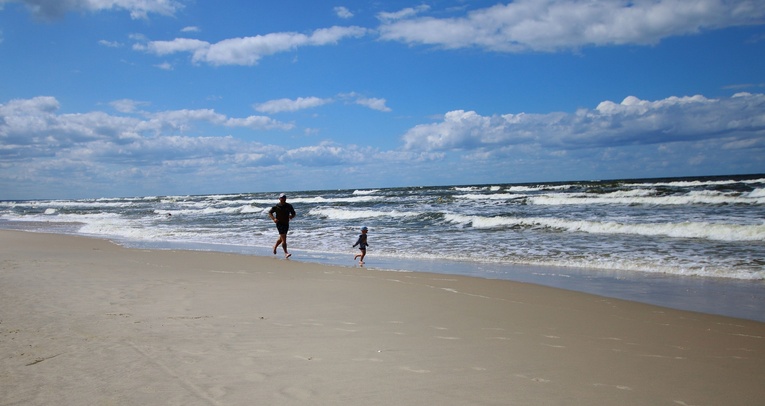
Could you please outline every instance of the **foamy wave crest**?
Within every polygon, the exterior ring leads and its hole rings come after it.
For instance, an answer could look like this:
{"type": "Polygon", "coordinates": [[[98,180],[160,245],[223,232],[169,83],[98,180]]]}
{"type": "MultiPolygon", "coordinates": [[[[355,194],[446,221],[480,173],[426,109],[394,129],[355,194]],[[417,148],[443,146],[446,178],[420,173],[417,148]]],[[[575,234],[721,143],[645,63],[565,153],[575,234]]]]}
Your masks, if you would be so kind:
{"type": "Polygon", "coordinates": [[[664,236],[676,238],[696,238],[723,241],[765,241],[765,224],[753,225],[722,224],[699,222],[634,224],[611,222],[583,221],[576,221],[561,219],[545,218],[486,217],[446,214],[444,220],[457,224],[482,229],[509,227],[545,227],[573,232],[582,232],[594,234],[624,234],[648,236],[664,236]]]}
{"type": "Polygon", "coordinates": [[[370,195],[379,192],[379,189],[374,189],[372,190],[356,190],[351,194],[356,195],[370,195]]]}
{"type": "Polygon", "coordinates": [[[726,180],[704,181],[699,180],[693,181],[683,181],[661,182],[650,183],[634,184],[631,186],[649,186],[686,187],[700,187],[719,186],[730,185],[739,183],[750,184],[760,184],[765,183],[765,178],[761,178],[759,179],[733,180],[726,180]]]}
{"type": "Polygon", "coordinates": [[[485,190],[489,190],[488,189],[487,187],[475,186],[467,186],[463,187],[453,187],[453,190],[461,192],[473,192],[485,190]]]}
{"type": "Polygon", "coordinates": [[[445,214],[444,217],[445,221],[464,226],[471,226],[475,228],[480,228],[485,229],[507,227],[529,225],[531,225],[523,219],[507,217],[488,217],[452,214],[445,214]]]}
{"type": "Polygon", "coordinates": [[[394,211],[357,210],[340,209],[330,208],[314,208],[309,211],[310,216],[311,215],[322,217],[335,220],[348,220],[369,218],[388,217],[401,218],[406,217],[417,216],[418,213],[394,211]]]}
{"type": "Polygon", "coordinates": [[[240,213],[243,214],[260,213],[264,213],[268,211],[268,209],[251,205],[247,205],[240,208],[240,213]]]}
{"type": "Polygon", "coordinates": [[[765,195],[758,194],[754,191],[744,195],[734,195],[711,191],[696,191],[683,195],[652,196],[650,191],[642,190],[635,190],[631,191],[622,191],[598,195],[581,193],[573,194],[553,194],[527,197],[527,204],[555,206],[562,205],[605,205],[609,204],[628,205],[687,205],[694,204],[717,205],[732,204],[765,205],[765,195]]]}
{"type": "Polygon", "coordinates": [[[536,192],[550,190],[562,190],[569,189],[575,186],[571,185],[536,185],[534,186],[514,186],[508,187],[504,190],[511,192],[519,193],[530,192],[536,192]]]}
{"type": "MultiPolygon", "coordinates": [[[[723,241],[765,241],[765,225],[752,225],[720,224],[700,222],[632,224],[626,224],[613,222],[565,221],[559,225],[569,231],[579,231],[597,234],[628,234],[648,236],[664,236],[676,238],[696,238],[723,241]]],[[[556,227],[556,222],[551,222],[550,227],[556,227]]]]}
{"type": "Polygon", "coordinates": [[[494,194],[467,194],[454,196],[459,199],[472,200],[510,200],[521,199],[527,197],[524,195],[515,194],[507,193],[498,193],[494,194]]]}
{"type": "MultiPolygon", "coordinates": [[[[323,204],[346,203],[364,203],[382,200],[385,197],[370,195],[363,195],[359,196],[339,197],[328,198],[319,196],[315,197],[292,197],[288,196],[288,202],[292,204],[296,204],[300,203],[305,204],[323,204]]],[[[264,204],[273,206],[277,203],[277,199],[254,199],[249,201],[250,203],[259,204],[264,204]]]]}
{"type": "Polygon", "coordinates": [[[80,228],[80,232],[87,235],[104,236],[123,238],[134,240],[172,240],[174,235],[178,232],[169,229],[138,227],[129,222],[118,219],[113,219],[113,221],[101,221],[89,223],[80,228]]]}

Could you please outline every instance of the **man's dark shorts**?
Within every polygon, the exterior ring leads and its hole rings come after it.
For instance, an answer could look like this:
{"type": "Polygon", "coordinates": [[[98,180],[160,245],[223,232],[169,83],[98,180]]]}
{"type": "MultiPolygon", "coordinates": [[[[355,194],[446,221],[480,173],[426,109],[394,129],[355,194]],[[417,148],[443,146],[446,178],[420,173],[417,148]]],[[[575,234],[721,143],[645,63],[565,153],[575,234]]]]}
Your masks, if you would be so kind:
{"type": "Polygon", "coordinates": [[[289,223],[285,223],[277,222],[276,225],[278,232],[281,235],[287,234],[289,230],[289,223]]]}

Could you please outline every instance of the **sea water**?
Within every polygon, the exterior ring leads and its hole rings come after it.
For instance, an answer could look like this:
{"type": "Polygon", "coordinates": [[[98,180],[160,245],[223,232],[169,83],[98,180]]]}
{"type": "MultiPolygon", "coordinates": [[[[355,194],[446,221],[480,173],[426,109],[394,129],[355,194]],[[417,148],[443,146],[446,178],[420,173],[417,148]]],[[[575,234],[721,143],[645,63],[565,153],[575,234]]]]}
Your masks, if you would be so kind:
{"type": "Polygon", "coordinates": [[[160,196],[63,200],[0,201],[0,227],[105,237],[129,247],[199,249],[268,256],[278,235],[266,212],[277,202],[278,192],[286,192],[298,215],[291,223],[289,246],[295,260],[353,266],[353,247],[361,226],[369,227],[369,247],[366,261],[369,268],[405,271],[424,271],[526,281],[696,310],[729,314],[728,306],[738,308],[732,314],[765,321],[765,175],[510,184],[440,186],[308,191],[282,191],[210,195],[160,196]],[[693,291],[698,298],[680,291],[693,291]]]}

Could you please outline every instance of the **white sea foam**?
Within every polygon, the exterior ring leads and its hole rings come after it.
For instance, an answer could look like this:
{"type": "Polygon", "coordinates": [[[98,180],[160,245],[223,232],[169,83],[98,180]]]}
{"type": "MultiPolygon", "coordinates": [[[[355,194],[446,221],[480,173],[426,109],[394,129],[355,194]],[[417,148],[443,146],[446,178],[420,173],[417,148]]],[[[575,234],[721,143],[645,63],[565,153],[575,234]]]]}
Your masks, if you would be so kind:
{"type": "Polygon", "coordinates": [[[683,205],[702,204],[713,205],[736,204],[759,205],[765,204],[765,196],[735,195],[711,191],[693,191],[683,195],[652,196],[643,192],[618,192],[596,195],[584,193],[570,194],[550,194],[527,197],[527,204],[556,206],[561,205],[683,205]]]}
{"type": "Polygon", "coordinates": [[[498,201],[503,200],[513,200],[520,199],[526,197],[526,195],[522,195],[509,193],[496,193],[492,194],[470,194],[458,195],[454,197],[458,199],[471,200],[494,200],[498,201]]]}
{"type": "Polygon", "coordinates": [[[569,189],[574,187],[574,185],[537,185],[533,186],[511,186],[504,189],[510,192],[517,193],[536,192],[550,190],[564,190],[569,189]]]}
{"type": "Polygon", "coordinates": [[[420,214],[411,212],[391,211],[361,210],[353,210],[333,208],[315,208],[310,210],[310,215],[336,220],[350,220],[370,218],[383,217],[401,218],[406,217],[418,216],[420,214]]]}
{"type": "Polygon", "coordinates": [[[483,190],[487,190],[487,187],[475,186],[467,186],[465,187],[453,187],[453,190],[461,192],[474,192],[483,190]]]}
{"type": "Polygon", "coordinates": [[[765,183],[765,178],[760,178],[758,179],[753,179],[735,180],[731,179],[725,180],[701,180],[679,181],[632,184],[629,186],[644,186],[653,187],[657,186],[674,187],[682,188],[697,187],[722,186],[727,185],[733,185],[738,183],[749,184],[761,184],[765,183]]]}
{"type": "MultiPolygon", "coordinates": [[[[378,201],[385,198],[381,196],[369,195],[363,195],[359,196],[327,197],[320,196],[306,197],[292,196],[288,196],[288,202],[292,204],[319,204],[328,205],[342,203],[361,203],[378,201]]],[[[254,199],[249,201],[250,203],[257,204],[271,205],[272,206],[279,202],[274,199],[254,199]]]]}
{"type": "Polygon", "coordinates": [[[610,222],[575,220],[569,220],[557,218],[544,218],[488,217],[451,214],[446,214],[445,220],[456,224],[467,225],[480,229],[520,226],[531,227],[544,227],[569,231],[597,234],[627,234],[647,236],[664,236],[678,238],[698,238],[723,241],[765,241],[765,224],[753,225],[727,224],[719,224],[703,222],[663,223],[643,223],[637,224],[610,222]]]}

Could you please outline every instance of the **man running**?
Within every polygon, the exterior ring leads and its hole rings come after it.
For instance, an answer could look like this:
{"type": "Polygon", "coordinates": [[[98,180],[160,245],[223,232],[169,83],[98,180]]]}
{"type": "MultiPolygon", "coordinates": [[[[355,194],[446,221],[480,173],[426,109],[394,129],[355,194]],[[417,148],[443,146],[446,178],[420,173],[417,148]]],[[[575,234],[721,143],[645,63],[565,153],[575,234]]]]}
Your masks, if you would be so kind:
{"type": "Polygon", "coordinates": [[[279,234],[279,238],[273,248],[273,254],[277,254],[277,247],[281,244],[286,258],[288,258],[292,255],[288,252],[287,245],[287,234],[289,230],[289,221],[297,215],[292,205],[286,202],[287,196],[283,192],[279,197],[279,203],[272,207],[268,213],[269,217],[276,225],[279,234]]]}

